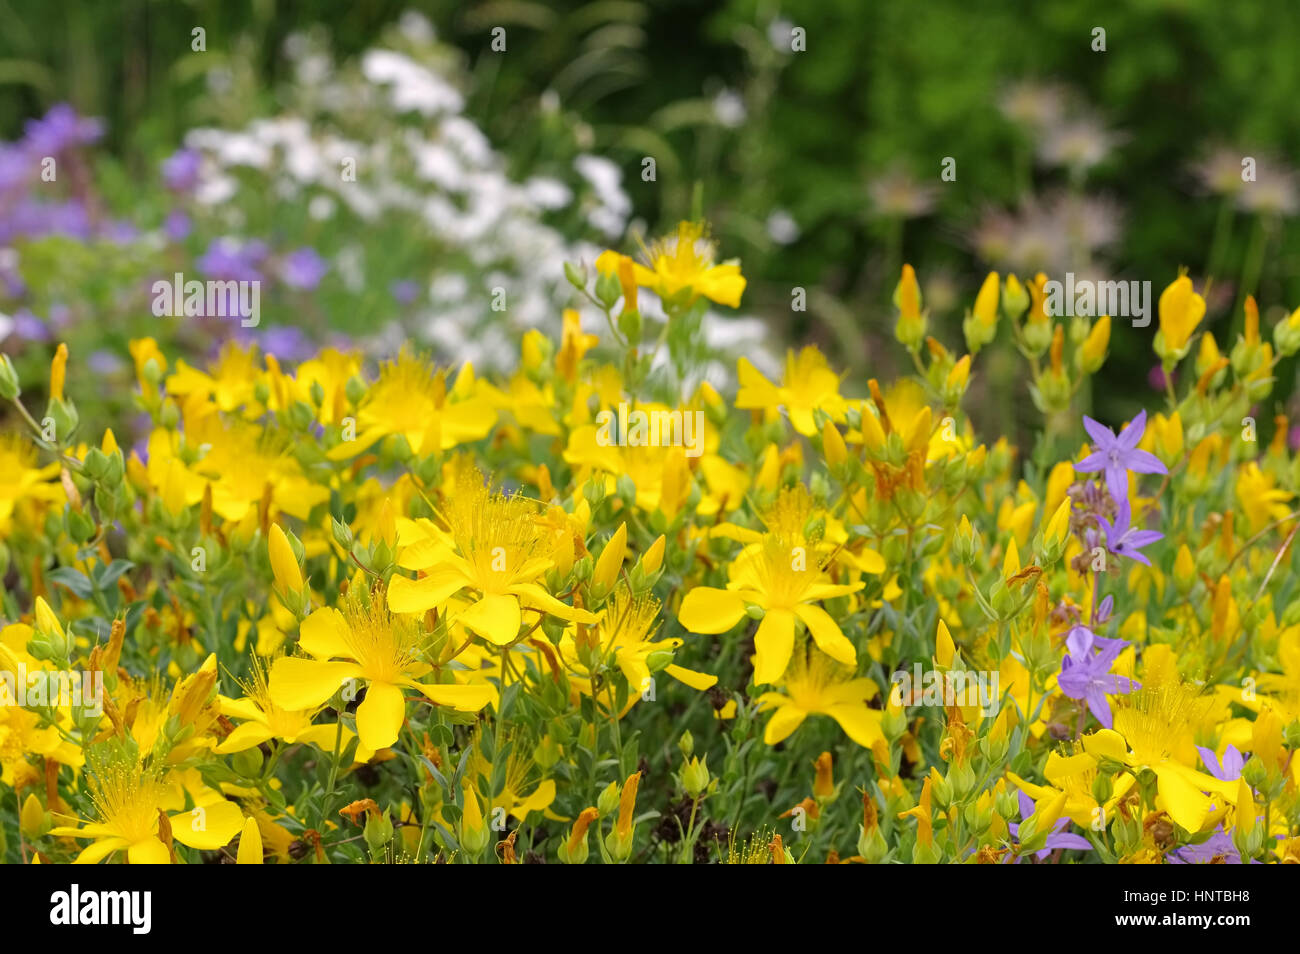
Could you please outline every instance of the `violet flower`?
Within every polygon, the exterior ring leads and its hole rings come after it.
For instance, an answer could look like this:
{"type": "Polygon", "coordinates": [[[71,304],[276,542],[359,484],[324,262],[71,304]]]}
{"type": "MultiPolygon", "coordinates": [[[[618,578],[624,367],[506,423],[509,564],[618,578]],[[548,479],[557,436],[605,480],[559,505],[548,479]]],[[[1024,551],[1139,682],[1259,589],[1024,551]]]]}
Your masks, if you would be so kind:
{"type": "Polygon", "coordinates": [[[285,284],[293,288],[308,291],[315,289],[328,270],[327,264],[312,247],[301,247],[284,258],[281,269],[281,278],[285,284]]]}
{"type": "Polygon", "coordinates": [[[1240,778],[1245,762],[1243,754],[1232,745],[1228,744],[1221,762],[1217,757],[1213,750],[1202,746],[1196,746],[1209,774],[1218,779],[1226,781],[1235,781],[1240,778]]]}
{"type": "Polygon", "coordinates": [[[1058,687],[1068,698],[1086,701],[1089,709],[1103,727],[1112,729],[1112,716],[1107,694],[1127,694],[1141,686],[1129,678],[1111,674],[1110,670],[1121,651],[1129,645],[1128,641],[1097,636],[1085,626],[1079,625],[1070,630],[1066,642],[1068,653],[1062,659],[1061,670],[1057,679],[1058,687]]]}
{"type": "Polygon", "coordinates": [[[177,192],[189,192],[198,184],[201,156],[195,149],[181,148],[161,163],[163,180],[167,188],[177,192]]]}
{"type": "MultiPolygon", "coordinates": [[[[1084,837],[1063,831],[1070,823],[1069,816],[1063,816],[1057,820],[1047,838],[1045,847],[1036,852],[1035,856],[1040,859],[1047,857],[1053,850],[1060,849],[1091,850],[1093,845],[1084,837]]],[[[1017,791],[1021,820],[1031,817],[1035,810],[1035,805],[1031,798],[1023,791],[1017,791]]],[[[1012,836],[1018,839],[1020,825],[1016,823],[1009,823],[1008,827],[1012,836]]]]}
{"type": "Polygon", "coordinates": [[[1104,525],[1108,550],[1117,555],[1133,559],[1151,567],[1150,561],[1140,548],[1163,539],[1163,533],[1157,531],[1137,529],[1131,526],[1131,507],[1129,501],[1126,497],[1118,501],[1116,518],[1113,525],[1103,517],[1096,518],[1104,525]]]}
{"type": "Polygon", "coordinates": [[[1165,859],[1171,864],[1211,864],[1216,858],[1227,864],[1241,864],[1241,858],[1231,836],[1220,827],[1206,840],[1198,844],[1184,846],[1170,853],[1165,859]]]}
{"type": "Polygon", "coordinates": [[[43,118],[26,121],[25,127],[25,145],[30,154],[38,156],[55,156],[73,147],[95,143],[103,134],[104,127],[101,120],[81,117],[71,105],[61,102],[50,108],[43,118]]]}
{"type": "Polygon", "coordinates": [[[1116,501],[1127,498],[1128,489],[1127,472],[1167,474],[1167,470],[1160,460],[1148,452],[1136,449],[1145,429],[1146,413],[1143,409],[1117,437],[1113,431],[1085,414],[1083,418],[1084,425],[1097,448],[1074,467],[1076,471],[1087,473],[1104,471],[1108,489],[1116,501]]]}

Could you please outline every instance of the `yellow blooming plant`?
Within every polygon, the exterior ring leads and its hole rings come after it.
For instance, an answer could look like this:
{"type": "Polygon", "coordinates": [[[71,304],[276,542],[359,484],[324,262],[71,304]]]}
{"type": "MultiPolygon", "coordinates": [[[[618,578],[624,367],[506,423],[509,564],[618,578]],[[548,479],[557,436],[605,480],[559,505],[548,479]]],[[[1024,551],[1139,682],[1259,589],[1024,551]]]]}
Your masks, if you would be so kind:
{"type": "Polygon", "coordinates": [[[516,369],[500,375],[441,365],[409,346],[379,357],[327,349],[300,362],[230,342],[206,365],[141,338],[128,349],[144,426],[88,433],[63,386],[82,357],[58,346],[46,381],[25,381],[0,361],[0,396],[10,410],[0,452],[0,858],[13,863],[693,863],[1094,863],[1300,860],[1300,578],[1295,557],[1300,471],[1283,416],[1263,417],[1278,363],[1300,351],[1299,310],[1268,328],[1248,298],[1237,342],[1213,339],[1204,290],[1180,273],[1159,296],[1158,323],[1146,332],[1118,316],[1056,318],[1047,276],[986,275],[956,327],[931,319],[914,268],[903,266],[894,300],[904,377],[847,380],[816,347],[739,360],[729,383],[711,375],[701,329],[713,307],[739,307],[747,285],[739,263],[723,259],[703,224],[687,222],[633,254],[617,249],[566,268],[573,306],[521,340],[516,369]],[[1093,414],[1091,380],[1120,338],[1142,334],[1166,372],[1162,403],[1118,421],[1093,414]],[[1018,351],[1041,432],[1027,449],[981,431],[966,409],[1018,351]]]}

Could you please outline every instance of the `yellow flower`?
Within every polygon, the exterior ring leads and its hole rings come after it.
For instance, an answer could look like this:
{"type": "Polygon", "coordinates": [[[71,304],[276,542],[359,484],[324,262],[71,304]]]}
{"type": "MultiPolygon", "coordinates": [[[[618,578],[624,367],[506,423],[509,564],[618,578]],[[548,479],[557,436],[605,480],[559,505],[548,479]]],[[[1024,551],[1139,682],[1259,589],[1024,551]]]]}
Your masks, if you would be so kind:
{"type": "Polygon", "coordinates": [[[384,593],[379,588],[372,594],[355,595],[352,590],[343,601],[343,612],[328,606],[315,611],[302,622],[299,646],[313,658],[282,657],[273,664],[269,687],[269,699],[285,710],[311,710],[323,704],[351,679],[366,683],[366,695],[356,712],[357,731],[363,746],[373,751],[395,744],[405,719],[404,687],[417,690],[432,702],[466,712],[476,712],[492,700],[495,690],[486,685],[426,684],[416,680],[431,668],[422,658],[422,636],[418,624],[410,618],[392,616],[384,606],[384,593]]]}
{"type": "Polygon", "coordinates": [[[257,366],[255,345],[243,349],[233,341],[224,346],[216,362],[211,365],[208,372],[201,371],[178,359],[175,372],[166,379],[165,387],[168,394],[178,397],[196,395],[213,401],[219,410],[227,413],[243,408],[252,417],[257,409],[248,407],[253,401],[258,381],[264,376],[257,366]]]}
{"type": "Polygon", "coordinates": [[[1293,496],[1289,492],[1276,488],[1274,477],[1262,470],[1256,462],[1252,461],[1241,466],[1236,475],[1235,492],[1239,503],[1246,516],[1251,534],[1257,533],[1270,523],[1286,516],[1291,510],[1285,503],[1293,496]]]}
{"type": "MultiPolygon", "coordinates": [[[[631,707],[649,686],[652,677],[651,658],[657,657],[656,662],[671,658],[672,651],[683,643],[679,638],[654,639],[659,623],[660,602],[650,594],[632,597],[626,586],[621,586],[615,592],[600,615],[594,636],[596,647],[617,666],[627,680],[629,691],[627,708],[631,707]]],[[[590,639],[581,623],[566,633],[560,643],[560,652],[573,671],[578,674],[574,681],[582,693],[591,694],[590,674],[580,659],[579,644],[582,639],[590,639]]],[[[668,675],[690,687],[702,691],[716,685],[717,677],[669,663],[662,668],[668,675]]]]}
{"type": "Polygon", "coordinates": [[[467,588],[480,594],[455,620],[496,645],[506,646],[517,638],[522,622],[521,610],[529,609],[540,615],[551,614],[570,621],[596,622],[594,615],[559,602],[539,582],[553,565],[551,536],[545,532],[535,505],[524,498],[491,493],[477,470],[467,470],[460,475],[455,490],[444,506],[449,530],[444,539],[433,538],[406,548],[399,559],[400,565],[426,574],[415,580],[395,575],[388,590],[388,605],[396,614],[423,613],[440,605],[467,588]]]}
{"type": "Polygon", "coordinates": [[[810,437],[817,433],[813,412],[819,408],[837,422],[843,422],[846,403],[839,393],[840,377],[828,367],[825,357],[812,345],[801,350],[797,357],[792,350],[787,353],[784,372],[780,385],[774,385],[744,357],[738,360],[739,391],[735,403],[736,409],[773,410],[784,406],[793,426],[800,434],[810,437]]]}
{"type": "Polygon", "coordinates": [[[857,651],[831,616],[817,602],[859,591],[865,583],[835,584],[818,564],[816,554],[803,540],[785,531],[765,534],[760,542],[749,546],[731,563],[728,588],[696,587],[688,591],[679,611],[680,624],[691,632],[710,634],[727,632],[747,615],[747,603],[756,605],[762,612],[762,621],[755,636],[755,684],[777,682],[794,653],[796,620],[802,621],[821,650],[846,665],[857,665],[857,651]]]}
{"type": "Polygon", "coordinates": [[[1213,802],[1206,792],[1214,792],[1230,801],[1237,797],[1237,786],[1191,768],[1196,755],[1193,743],[1195,731],[1205,722],[1212,700],[1207,697],[1198,697],[1191,687],[1179,684],[1165,684],[1139,690],[1128,697],[1129,704],[1117,709],[1113,717],[1114,729],[1102,729],[1082,739],[1085,751],[1096,759],[1107,758],[1135,768],[1149,767],[1157,778],[1157,807],[1167,812],[1172,820],[1190,833],[1202,829],[1213,802]]]}
{"type": "Polygon", "coordinates": [[[57,462],[41,467],[39,463],[37,449],[26,439],[17,435],[3,434],[0,438],[0,534],[7,536],[13,516],[18,508],[27,508],[35,504],[44,504],[63,500],[64,494],[57,480],[60,468],[57,462]]]}
{"type": "Polygon", "coordinates": [[[834,719],[854,743],[869,748],[885,737],[881,729],[882,711],[867,706],[867,701],[876,695],[878,688],[872,680],[865,678],[852,678],[852,672],[815,648],[796,653],[781,683],[781,690],[763,693],[759,698],[760,707],[772,711],[764,732],[764,742],[774,745],[790,736],[810,715],[827,715],[834,719]]]}
{"type": "Polygon", "coordinates": [[[1094,783],[1099,773],[1098,760],[1080,749],[1073,753],[1050,752],[1043,770],[1043,775],[1047,784],[1040,785],[1029,781],[1013,773],[1007,773],[1013,783],[1038,803],[1060,794],[1066,795],[1063,811],[1075,824],[1085,829],[1093,829],[1096,824],[1108,825],[1115,812],[1116,805],[1135,783],[1133,776],[1127,772],[1118,772],[1111,776],[1112,794],[1104,803],[1099,803],[1093,793],[1094,783]]]}
{"type": "MultiPolygon", "coordinates": [[[[633,273],[637,284],[654,290],[661,298],[670,299],[682,292],[688,293],[687,304],[703,296],[717,303],[737,308],[746,285],[739,263],[735,260],[715,264],[716,244],[708,239],[704,224],[681,221],[676,232],[653,243],[647,251],[648,268],[639,264],[633,264],[633,273]]],[[[623,257],[608,250],[597,259],[596,268],[603,273],[618,273],[618,266],[623,257]]]]}
{"type": "Polygon", "coordinates": [[[1205,315],[1206,305],[1204,298],[1195,292],[1191,280],[1183,273],[1162,292],[1158,304],[1159,325],[1163,348],[1162,356],[1174,362],[1183,356],[1190,337],[1205,315]]]}
{"type": "Polygon", "coordinates": [[[424,456],[484,438],[496,423],[497,415],[490,397],[477,393],[472,366],[464,366],[454,386],[448,391],[445,371],[437,371],[405,348],[396,360],[382,365],[378,379],[369,387],[356,414],[358,432],[354,440],[345,440],[326,454],[332,460],[346,460],[358,455],[386,436],[402,435],[414,454],[424,456]]]}
{"type": "MultiPolygon", "coordinates": [[[[330,751],[338,738],[342,749],[350,742],[352,732],[333,723],[314,725],[312,721],[320,707],[297,710],[287,710],[277,705],[270,695],[265,669],[259,658],[254,656],[251,663],[251,679],[239,683],[245,695],[237,699],[220,696],[218,702],[221,715],[243,721],[214,750],[222,755],[246,750],[277,738],[288,744],[305,743],[330,751]]],[[[355,758],[360,762],[367,761],[371,753],[361,748],[355,758]]]]}
{"type": "MultiPolygon", "coordinates": [[[[97,818],[78,827],[57,827],[49,833],[56,837],[91,838],[93,842],[81,851],[75,863],[94,864],[121,850],[125,850],[131,864],[169,864],[172,855],[160,836],[160,814],[174,799],[172,789],[161,780],[155,772],[136,763],[113,763],[91,774],[90,791],[97,818]]],[[[167,816],[171,839],[199,850],[215,850],[227,845],[244,826],[244,818],[238,806],[215,792],[208,792],[204,801],[188,811],[179,811],[167,816]]]]}

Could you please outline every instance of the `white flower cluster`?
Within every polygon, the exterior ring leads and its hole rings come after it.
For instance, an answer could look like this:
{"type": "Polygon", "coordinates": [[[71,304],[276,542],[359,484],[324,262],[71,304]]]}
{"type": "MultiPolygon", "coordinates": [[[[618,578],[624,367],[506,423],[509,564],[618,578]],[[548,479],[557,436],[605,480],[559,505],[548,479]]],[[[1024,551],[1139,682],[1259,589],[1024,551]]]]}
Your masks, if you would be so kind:
{"type": "MultiPolygon", "coordinates": [[[[573,291],[564,278],[564,262],[592,264],[603,247],[621,245],[633,207],[621,186],[622,170],[606,157],[582,153],[573,160],[571,181],[540,174],[516,182],[506,172],[507,163],[475,122],[464,114],[466,99],[458,85],[459,60],[435,42],[433,30],[419,15],[407,14],[392,48],[373,48],[361,55],[358,67],[338,67],[304,34],[291,37],[286,51],[295,68],[295,81],[281,98],[287,105],[284,115],[253,120],[242,129],[200,128],[187,135],[185,144],[202,155],[196,198],[229,231],[244,229],[247,209],[274,200],[306,207],[310,218],[356,238],[326,257],[347,288],[358,291],[366,287],[368,257],[389,255],[383,235],[416,236],[430,248],[426,273],[410,276],[423,288],[404,323],[375,331],[376,344],[396,344],[412,333],[421,337],[445,360],[470,361],[493,368],[516,361],[518,336],[526,328],[558,329],[560,309],[573,303],[573,291]],[[546,218],[563,218],[568,231],[582,233],[571,240],[546,218]]],[[[763,334],[760,321],[722,322],[710,318],[705,336],[748,351],[763,334]]]]}

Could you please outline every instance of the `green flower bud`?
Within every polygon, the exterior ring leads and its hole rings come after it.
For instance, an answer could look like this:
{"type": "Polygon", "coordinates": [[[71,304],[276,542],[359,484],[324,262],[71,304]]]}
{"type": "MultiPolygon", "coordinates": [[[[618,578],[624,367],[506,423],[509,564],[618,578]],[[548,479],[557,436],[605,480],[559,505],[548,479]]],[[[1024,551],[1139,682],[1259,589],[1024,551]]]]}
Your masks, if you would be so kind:
{"type": "Polygon", "coordinates": [[[16,399],[21,393],[20,383],[16,370],[7,354],[0,354],[0,399],[11,400],[16,399]]]}

